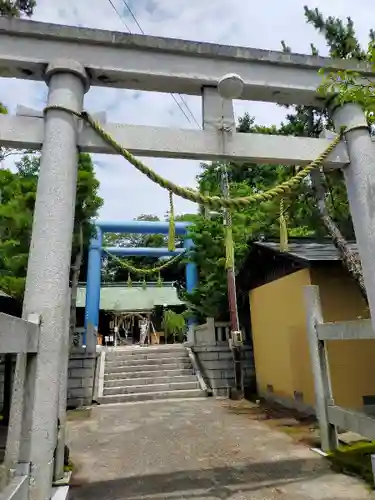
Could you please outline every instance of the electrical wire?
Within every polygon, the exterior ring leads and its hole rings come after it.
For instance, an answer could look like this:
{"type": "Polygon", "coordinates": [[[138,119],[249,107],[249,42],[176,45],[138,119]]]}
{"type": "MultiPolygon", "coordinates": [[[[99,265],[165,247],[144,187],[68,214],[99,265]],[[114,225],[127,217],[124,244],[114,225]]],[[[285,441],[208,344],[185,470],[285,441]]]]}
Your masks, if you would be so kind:
{"type": "MultiPolygon", "coordinates": [[[[178,95],[188,111],[194,122],[198,128],[202,128],[201,127],[194,115],[187,103],[183,96],[180,94],[178,94],[178,95]]],[[[172,93],[171,95],[175,100],[175,97],[172,93]]],[[[191,123],[190,119],[188,117],[188,121],[191,123]]],[[[179,105],[180,109],[182,108],[179,105]]]]}
{"type": "Polygon", "coordinates": [[[138,21],[135,15],[130,7],[130,6],[126,0],[122,0],[125,6],[133,19],[138,27],[142,34],[145,35],[145,33],[138,21]]]}
{"type": "MultiPolygon", "coordinates": [[[[173,99],[181,111],[182,112],[189,123],[192,123],[189,117],[184,110],[174,94],[170,94],[173,99]]],[[[185,104],[186,108],[190,111],[190,114],[194,117],[192,114],[192,113],[188,107],[186,103],[185,104]]],[[[198,125],[197,121],[194,118],[195,122],[200,129],[199,123],[198,125]]],[[[179,95],[180,97],[182,96],[180,95],[179,95]]]]}
{"type": "MultiPolygon", "coordinates": [[[[142,34],[145,35],[145,33],[143,29],[138,21],[136,16],[130,6],[127,0],[122,0],[122,1],[124,5],[127,9],[137,26],[142,34]]],[[[197,126],[199,128],[201,127],[200,126],[194,115],[183,96],[180,94],[178,94],[182,102],[185,106],[188,112],[197,126]]],[[[190,124],[191,122],[190,120],[182,108],[180,104],[176,98],[175,95],[171,94],[172,97],[189,122],[190,124]]]]}
{"type": "Polygon", "coordinates": [[[108,0],[111,6],[117,15],[120,20],[124,25],[130,34],[132,34],[132,33],[129,27],[117,9],[112,0],[108,0]]]}
{"type": "MultiPolygon", "coordinates": [[[[137,26],[143,35],[145,35],[145,33],[143,29],[138,21],[136,16],[130,6],[127,0],[122,0],[124,5],[127,9],[137,26]]],[[[180,94],[178,94],[181,100],[198,128],[200,128],[200,126],[194,115],[183,96],[180,94]]],[[[190,119],[186,116],[185,112],[182,109],[176,98],[172,93],[171,95],[172,97],[190,123],[191,123],[190,119]]]]}
{"type": "MultiPolygon", "coordinates": [[[[176,94],[179,96],[187,111],[187,112],[183,109],[182,105],[178,101],[175,95],[171,93],[172,98],[189,123],[193,123],[192,122],[188,115],[188,113],[198,128],[202,128],[201,127],[196,118],[185,99],[181,94],[176,94]]],[[[142,34],[145,35],[145,33],[129,4],[126,0],[121,0],[142,34]]],[[[129,27],[126,23],[116,7],[115,7],[112,0],[108,0],[118,16],[126,27],[129,33],[132,34],[132,33],[129,27]]]]}

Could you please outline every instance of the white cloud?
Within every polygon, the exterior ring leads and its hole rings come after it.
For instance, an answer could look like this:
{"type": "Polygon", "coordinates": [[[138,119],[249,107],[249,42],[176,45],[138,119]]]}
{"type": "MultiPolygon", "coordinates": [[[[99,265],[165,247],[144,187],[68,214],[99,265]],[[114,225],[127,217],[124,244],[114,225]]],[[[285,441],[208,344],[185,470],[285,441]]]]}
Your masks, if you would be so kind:
{"type": "MultiPolygon", "coordinates": [[[[239,0],[130,0],[129,4],[146,34],[278,50],[282,39],[293,48],[293,52],[309,53],[311,41],[318,47],[321,53],[325,53],[324,40],[304,21],[303,6],[308,0],[285,0],[280,3],[273,0],[264,0],[256,4],[239,0]]],[[[105,203],[100,217],[107,219],[130,219],[141,213],[155,213],[162,217],[168,208],[168,198],[166,193],[139,174],[121,158],[102,156],[94,157],[105,203]]],[[[170,95],[96,88],[87,93],[85,105],[89,111],[108,110],[108,120],[137,124],[194,127],[194,122],[190,125],[170,95]]],[[[122,31],[126,31],[125,26],[113,10],[108,0],[37,0],[38,5],[33,19],[40,21],[122,31]]],[[[368,19],[373,0],[364,0],[354,3],[348,0],[316,0],[309,3],[311,7],[317,7],[327,15],[353,18],[360,40],[365,44],[370,26],[368,19]]],[[[42,83],[15,81],[9,88],[9,81],[0,79],[0,100],[13,110],[18,103],[39,108],[43,107],[46,95],[46,87],[42,83]]],[[[147,163],[161,174],[182,185],[194,186],[199,166],[198,162],[178,160],[144,159],[147,163]]],[[[268,124],[280,122],[284,111],[272,104],[236,102],[236,113],[239,117],[246,111],[255,116],[258,122],[268,124]]],[[[139,29],[121,0],[113,0],[127,25],[136,33],[139,29]]],[[[199,99],[188,96],[184,98],[199,122],[201,114],[199,99]]],[[[195,207],[179,198],[176,202],[176,211],[181,212],[192,211],[195,207]]]]}

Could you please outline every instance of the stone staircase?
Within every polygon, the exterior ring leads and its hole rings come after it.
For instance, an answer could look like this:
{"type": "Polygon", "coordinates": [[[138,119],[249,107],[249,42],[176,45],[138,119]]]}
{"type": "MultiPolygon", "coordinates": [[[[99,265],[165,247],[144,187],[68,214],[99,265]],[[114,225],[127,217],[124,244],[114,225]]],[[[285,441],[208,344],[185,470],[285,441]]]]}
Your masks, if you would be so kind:
{"type": "Polygon", "coordinates": [[[103,395],[99,400],[100,404],[111,403],[116,403],[164,399],[188,398],[205,397],[206,393],[201,389],[197,377],[194,372],[187,349],[182,345],[165,345],[161,346],[115,348],[106,352],[105,361],[103,395]]]}

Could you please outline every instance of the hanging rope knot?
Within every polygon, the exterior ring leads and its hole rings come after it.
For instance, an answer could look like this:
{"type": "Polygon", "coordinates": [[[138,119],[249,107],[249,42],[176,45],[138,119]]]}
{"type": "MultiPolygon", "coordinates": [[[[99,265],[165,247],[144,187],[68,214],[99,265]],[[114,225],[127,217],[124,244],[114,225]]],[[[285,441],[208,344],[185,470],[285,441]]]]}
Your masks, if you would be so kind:
{"type": "Polygon", "coordinates": [[[90,124],[95,121],[90,117],[90,116],[87,111],[83,110],[81,113],[81,117],[82,119],[90,124]]]}

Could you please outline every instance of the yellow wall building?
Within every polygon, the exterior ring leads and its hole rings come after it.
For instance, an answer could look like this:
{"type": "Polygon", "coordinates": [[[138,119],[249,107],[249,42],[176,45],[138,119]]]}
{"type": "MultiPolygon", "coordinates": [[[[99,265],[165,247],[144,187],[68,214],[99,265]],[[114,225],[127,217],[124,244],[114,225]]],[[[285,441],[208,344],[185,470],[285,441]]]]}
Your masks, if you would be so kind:
{"type": "MultiPolygon", "coordinates": [[[[276,243],[261,243],[255,244],[246,265],[249,270],[246,274],[250,292],[250,308],[253,346],[257,383],[259,394],[305,411],[312,411],[314,407],[314,389],[307,335],[304,296],[304,287],[311,284],[319,286],[324,322],[351,320],[368,317],[368,310],[357,285],[349,276],[339,260],[334,245],[303,242],[290,243],[288,252],[280,252],[276,243]]],[[[332,341],[327,344],[334,401],[339,405],[349,408],[363,409],[365,404],[375,405],[375,341],[360,341],[332,341]]]]}

